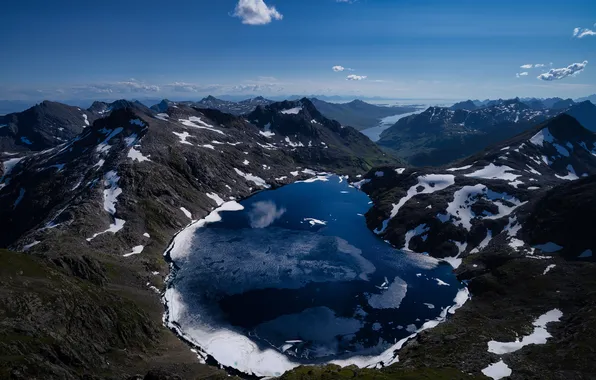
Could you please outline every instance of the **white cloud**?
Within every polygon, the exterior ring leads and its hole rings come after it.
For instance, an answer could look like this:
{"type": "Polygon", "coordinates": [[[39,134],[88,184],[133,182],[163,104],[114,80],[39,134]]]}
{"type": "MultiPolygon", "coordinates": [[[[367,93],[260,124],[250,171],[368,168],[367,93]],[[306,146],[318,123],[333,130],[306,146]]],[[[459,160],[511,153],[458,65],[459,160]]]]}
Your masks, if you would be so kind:
{"type": "Polygon", "coordinates": [[[536,68],[540,68],[545,67],[545,64],[535,64],[534,67],[536,68]]]}
{"type": "Polygon", "coordinates": [[[354,71],[354,69],[341,66],[342,65],[336,65],[338,66],[333,66],[332,69],[335,72],[350,71],[354,71]]]}
{"type": "Polygon", "coordinates": [[[569,76],[576,75],[585,69],[585,68],[589,61],[584,61],[581,63],[574,63],[570,65],[565,68],[551,69],[546,73],[541,74],[537,78],[544,81],[548,81],[559,80],[569,76]]]}
{"type": "Polygon", "coordinates": [[[525,69],[530,69],[534,66],[531,64],[525,64],[521,66],[520,67],[520,68],[525,69]]]}
{"type": "Polygon", "coordinates": [[[522,76],[528,76],[529,73],[527,72],[520,72],[522,73],[517,73],[516,76],[518,78],[522,76]]]}
{"type": "Polygon", "coordinates": [[[348,75],[346,79],[349,80],[354,81],[358,81],[363,80],[367,78],[367,76],[362,76],[351,74],[352,75],[348,75]]]}
{"type": "Polygon", "coordinates": [[[268,24],[274,20],[279,20],[283,19],[283,15],[277,11],[275,7],[266,5],[264,0],[239,0],[234,12],[233,16],[240,18],[243,24],[252,25],[264,25],[268,24]]]}
{"type": "MultiPolygon", "coordinates": [[[[591,30],[586,28],[582,28],[576,27],[578,28],[574,28],[573,33],[573,37],[578,38],[582,38],[586,36],[592,36],[596,35],[596,31],[591,30]]],[[[596,23],[595,26],[596,28],[596,23]]]]}

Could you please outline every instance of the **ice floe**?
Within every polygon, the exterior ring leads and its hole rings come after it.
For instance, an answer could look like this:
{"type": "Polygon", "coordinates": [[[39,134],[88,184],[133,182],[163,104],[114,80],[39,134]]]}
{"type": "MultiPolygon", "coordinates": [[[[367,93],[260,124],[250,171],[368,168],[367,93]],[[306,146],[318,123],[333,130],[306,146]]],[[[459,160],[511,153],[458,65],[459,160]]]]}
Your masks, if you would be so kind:
{"type": "Polygon", "coordinates": [[[372,307],[376,309],[398,309],[402,301],[405,297],[407,292],[407,284],[404,280],[399,277],[395,277],[393,281],[387,287],[382,293],[378,294],[373,294],[369,296],[368,300],[368,304],[372,307]]]}
{"type": "Polygon", "coordinates": [[[328,223],[325,221],[313,218],[304,218],[304,221],[309,223],[311,226],[320,225],[325,225],[328,223]]]}

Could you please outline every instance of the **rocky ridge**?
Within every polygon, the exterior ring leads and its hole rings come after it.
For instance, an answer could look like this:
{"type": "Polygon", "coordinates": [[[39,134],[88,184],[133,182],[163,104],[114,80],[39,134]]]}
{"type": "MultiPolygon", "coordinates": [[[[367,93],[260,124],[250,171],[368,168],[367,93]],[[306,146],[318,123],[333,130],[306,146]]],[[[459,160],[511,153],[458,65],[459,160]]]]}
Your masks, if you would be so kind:
{"type": "Polygon", "coordinates": [[[494,364],[511,370],[511,379],[589,379],[596,368],[585,360],[587,348],[596,341],[596,337],[592,330],[594,303],[593,291],[596,284],[589,273],[595,269],[592,255],[596,242],[587,231],[593,202],[593,180],[596,168],[596,135],[584,128],[571,116],[561,115],[511,139],[449,167],[410,169],[391,167],[373,169],[358,185],[372,197],[375,206],[366,214],[368,226],[393,245],[404,250],[429,254],[452,265],[459,279],[466,282],[473,298],[446,322],[420,334],[400,351],[398,368],[454,366],[467,373],[479,373],[494,364]],[[531,345],[513,343],[509,347],[498,342],[525,342],[518,335],[530,335],[540,319],[550,313],[560,316],[544,324],[547,339],[531,345]]]}
{"type": "Polygon", "coordinates": [[[3,300],[14,300],[0,307],[0,314],[7,316],[0,328],[4,350],[18,356],[1,358],[2,377],[27,378],[42,373],[49,379],[73,379],[87,375],[102,378],[122,378],[154,369],[184,374],[222,376],[216,369],[200,365],[187,346],[160,325],[163,309],[158,295],[169,269],[162,256],[172,236],[192,221],[204,217],[225,201],[242,199],[257,191],[313,176],[323,171],[354,175],[368,170],[374,165],[395,163],[364,136],[349,127],[343,128],[310,110],[309,100],[301,100],[304,111],[284,116],[284,104],[265,111],[273,120],[277,111],[293,127],[285,131],[281,124],[273,126],[275,136],[239,117],[213,110],[176,105],[159,114],[139,104],[123,101],[112,104],[95,104],[92,112],[103,115],[69,141],[44,150],[6,160],[0,186],[0,209],[3,215],[0,225],[0,245],[15,251],[26,251],[27,255],[5,251],[1,259],[21,263],[6,276],[18,276],[22,272],[24,282],[3,281],[15,291],[26,286],[26,297],[38,300],[35,313],[19,313],[27,302],[6,294],[3,300]],[[31,285],[32,281],[61,289],[82,287],[80,312],[73,314],[69,291],[41,294],[43,288],[31,285]],[[55,344],[45,345],[48,323],[53,323],[55,344]],[[134,322],[118,331],[109,326],[121,318],[134,322]],[[23,325],[29,326],[27,343],[7,337],[22,335],[23,325]],[[46,318],[53,299],[67,306],[50,311],[51,322],[46,318]],[[97,299],[111,301],[111,306],[100,312],[90,306],[104,307],[97,299]],[[108,338],[103,328],[118,332],[120,338],[108,338]],[[354,149],[363,149],[367,158],[360,158],[354,149]],[[30,274],[26,269],[27,265],[37,268],[30,274]],[[110,317],[98,323],[103,313],[110,317]],[[83,313],[88,323],[80,323],[83,313]]]}
{"type": "Polygon", "coordinates": [[[596,131],[596,106],[588,101],[561,108],[533,107],[517,99],[493,101],[484,106],[478,107],[468,103],[459,103],[451,108],[439,107],[431,107],[419,114],[402,119],[382,133],[378,144],[383,147],[389,149],[407,160],[410,164],[418,166],[431,165],[443,165],[463,158],[489,146],[495,142],[508,139],[546,120],[562,113],[566,113],[576,118],[585,128],[596,131]]]}

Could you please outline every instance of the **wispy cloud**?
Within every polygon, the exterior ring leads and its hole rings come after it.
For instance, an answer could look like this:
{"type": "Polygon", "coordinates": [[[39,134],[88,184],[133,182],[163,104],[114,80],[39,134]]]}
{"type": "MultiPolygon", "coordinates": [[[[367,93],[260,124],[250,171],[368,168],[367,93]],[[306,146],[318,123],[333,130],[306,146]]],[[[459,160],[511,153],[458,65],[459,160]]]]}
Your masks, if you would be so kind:
{"type": "Polygon", "coordinates": [[[530,69],[534,66],[531,64],[523,64],[525,65],[521,65],[520,68],[525,69],[530,69]]]}
{"type": "MultiPolygon", "coordinates": [[[[577,27],[578,28],[574,28],[573,33],[573,37],[576,38],[582,38],[586,36],[592,36],[596,35],[596,31],[590,29],[577,27]]],[[[596,27],[596,24],[593,26],[596,27]]]]}
{"type": "Polygon", "coordinates": [[[540,75],[537,78],[544,81],[548,81],[559,80],[564,78],[570,76],[576,75],[585,69],[585,68],[589,61],[584,61],[580,63],[574,63],[564,68],[551,69],[547,72],[540,75]]]}
{"type": "Polygon", "coordinates": [[[275,7],[265,4],[264,0],[239,0],[234,12],[233,16],[240,18],[243,24],[252,25],[265,25],[270,23],[274,20],[279,20],[283,19],[283,15],[277,11],[275,7]]]}
{"type": "Polygon", "coordinates": [[[359,0],[336,0],[337,3],[347,3],[351,4],[356,2],[359,0]]]}
{"type": "Polygon", "coordinates": [[[534,67],[536,68],[540,68],[545,67],[545,64],[535,64],[534,67]]]}
{"type": "Polygon", "coordinates": [[[335,72],[352,71],[354,71],[354,69],[341,66],[342,65],[336,65],[338,66],[333,66],[332,69],[335,72]]]}
{"type": "Polygon", "coordinates": [[[527,76],[530,74],[527,72],[523,72],[519,73],[516,73],[516,77],[519,78],[523,76],[527,76]]]}
{"type": "Polygon", "coordinates": [[[356,81],[364,80],[368,77],[367,76],[363,76],[351,74],[346,77],[347,80],[356,81]]]}

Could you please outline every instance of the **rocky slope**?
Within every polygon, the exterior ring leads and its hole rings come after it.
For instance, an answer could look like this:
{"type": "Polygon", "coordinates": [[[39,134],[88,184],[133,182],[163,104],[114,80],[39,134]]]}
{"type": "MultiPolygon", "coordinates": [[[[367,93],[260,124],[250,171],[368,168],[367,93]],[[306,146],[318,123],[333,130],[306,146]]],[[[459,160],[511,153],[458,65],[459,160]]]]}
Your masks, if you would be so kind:
{"type": "Polygon", "coordinates": [[[22,112],[8,114],[0,117],[0,152],[9,153],[35,151],[46,149],[68,141],[80,133],[96,119],[95,115],[89,111],[55,102],[45,101],[22,112]]]}
{"type": "Polygon", "coordinates": [[[162,307],[158,294],[168,270],[162,255],[174,234],[193,220],[202,218],[226,200],[243,198],[257,191],[315,175],[319,171],[333,171],[344,174],[364,173],[374,165],[395,163],[365,137],[350,127],[344,128],[320,115],[307,100],[291,104],[304,107],[300,112],[288,115],[282,113],[288,104],[273,105],[260,111],[272,120],[272,128],[267,131],[241,118],[215,110],[190,108],[183,105],[172,106],[159,114],[139,104],[122,101],[114,105],[95,104],[92,112],[103,115],[73,139],[58,146],[4,161],[4,173],[0,181],[0,246],[27,252],[28,256],[6,251],[0,256],[4,289],[0,328],[1,343],[11,355],[2,356],[0,378],[29,378],[43,374],[47,379],[96,378],[123,378],[154,369],[177,373],[187,378],[223,375],[214,369],[199,364],[188,347],[161,326],[162,307]]]}
{"type": "Polygon", "coordinates": [[[209,96],[197,102],[187,101],[177,102],[173,102],[167,99],[162,100],[161,102],[155,105],[151,106],[151,109],[157,112],[165,112],[170,107],[177,105],[181,105],[189,107],[194,107],[202,109],[214,109],[223,112],[235,115],[241,115],[250,113],[258,106],[264,106],[273,103],[273,101],[259,96],[259,97],[252,98],[236,102],[219,99],[212,96],[209,96]]]}
{"type": "Polygon", "coordinates": [[[567,108],[534,108],[517,99],[492,101],[478,108],[472,109],[459,103],[455,108],[431,107],[419,114],[402,119],[381,134],[381,138],[377,143],[381,146],[389,149],[415,166],[434,165],[442,165],[472,154],[498,141],[510,138],[547,119],[562,113],[567,113],[573,116],[586,128],[596,132],[596,106],[589,102],[578,103],[567,108]]]}
{"type": "Polygon", "coordinates": [[[315,98],[310,99],[316,108],[326,117],[337,121],[344,125],[349,125],[359,130],[370,128],[377,126],[382,118],[416,111],[416,108],[411,106],[380,106],[364,102],[360,100],[356,100],[346,103],[331,103],[315,98]]]}
{"type": "Polygon", "coordinates": [[[416,170],[391,167],[373,169],[359,185],[371,196],[375,205],[366,215],[368,226],[395,246],[409,251],[424,252],[447,262],[455,267],[459,278],[467,282],[473,299],[444,324],[420,334],[400,351],[399,368],[454,366],[467,373],[479,373],[491,364],[508,365],[512,379],[590,379],[596,367],[584,359],[596,338],[592,327],[596,284],[591,273],[595,268],[591,254],[596,247],[596,242],[587,230],[591,224],[587,220],[595,206],[593,176],[596,172],[596,136],[567,115],[562,115],[450,167],[416,170]],[[531,336],[541,325],[549,338],[532,345],[505,342],[529,342],[531,338],[520,339],[518,335],[531,336]]]}

